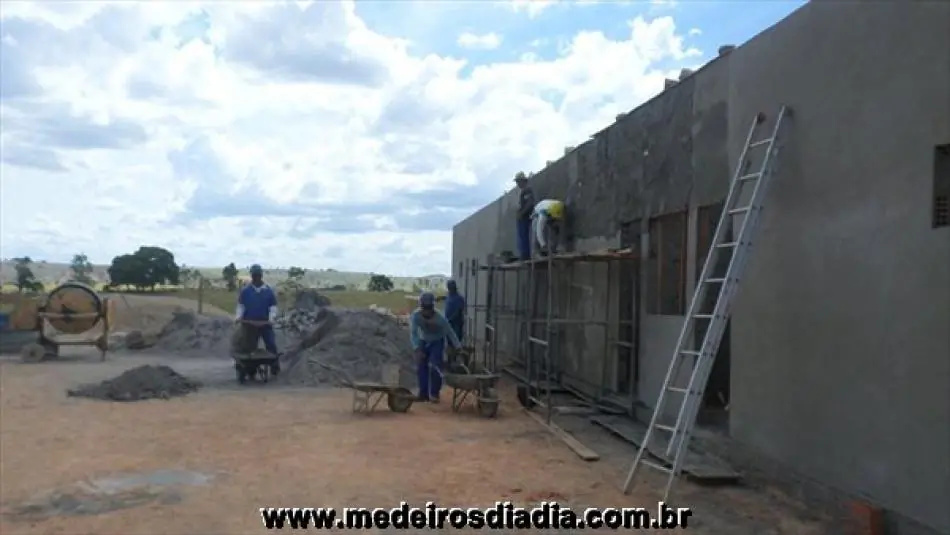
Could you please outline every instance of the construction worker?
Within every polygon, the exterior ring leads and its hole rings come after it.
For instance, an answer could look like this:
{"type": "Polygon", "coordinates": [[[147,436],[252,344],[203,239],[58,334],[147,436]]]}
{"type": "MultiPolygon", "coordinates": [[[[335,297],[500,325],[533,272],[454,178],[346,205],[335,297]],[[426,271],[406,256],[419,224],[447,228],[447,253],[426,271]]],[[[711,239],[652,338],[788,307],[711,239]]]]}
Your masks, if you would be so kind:
{"type": "Polygon", "coordinates": [[[447,295],[445,301],[444,314],[446,318],[459,340],[463,340],[464,329],[465,303],[465,299],[458,291],[456,281],[451,279],[446,282],[447,295]]]}
{"type": "Polygon", "coordinates": [[[532,211],[535,205],[534,194],[529,184],[528,177],[522,172],[518,172],[514,180],[519,191],[519,201],[517,215],[517,244],[519,255],[522,261],[531,259],[531,223],[532,211]]]}
{"type": "MultiPolygon", "coordinates": [[[[277,315],[277,300],[275,292],[263,280],[263,269],[259,264],[253,264],[250,269],[251,282],[242,288],[239,294],[235,317],[235,322],[255,322],[244,327],[257,328],[258,336],[263,339],[266,351],[273,356],[278,356],[274,329],[273,325],[277,315]]],[[[280,372],[279,362],[275,362],[271,370],[275,374],[280,372]]]]}
{"type": "Polygon", "coordinates": [[[442,383],[442,368],[444,360],[445,340],[448,339],[454,349],[461,349],[461,343],[445,317],[435,309],[435,296],[429,292],[425,292],[420,295],[418,309],[413,312],[410,317],[410,341],[415,351],[418,362],[419,401],[427,401],[438,402],[442,383]]]}
{"type": "Polygon", "coordinates": [[[543,255],[556,253],[557,245],[564,216],[564,204],[561,200],[545,199],[540,201],[535,205],[531,216],[534,233],[538,246],[539,253],[543,255]]]}

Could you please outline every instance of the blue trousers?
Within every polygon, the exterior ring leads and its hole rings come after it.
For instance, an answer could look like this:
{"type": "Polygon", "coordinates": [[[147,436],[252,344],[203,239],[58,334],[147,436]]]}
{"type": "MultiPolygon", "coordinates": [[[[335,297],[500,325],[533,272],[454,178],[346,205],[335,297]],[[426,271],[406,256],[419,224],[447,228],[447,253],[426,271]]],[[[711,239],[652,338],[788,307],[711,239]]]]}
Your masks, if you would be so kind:
{"type": "Polygon", "coordinates": [[[261,339],[263,340],[266,351],[275,356],[278,352],[276,344],[275,333],[274,329],[272,325],[266,325],[259,327],[258,333],[261,339]]]}
{"type": "Polygon", "coordinates": [[[517,244],[519,255],[522,260],[529,260],[531,257],[531,219],[517,219],[517,244]]]}
{"type": "Polygon", "coordinates": [[[424,342],[421,349],[425,356],[419,361],[418,368],[419,397],[423,399],[438,398],[442,385],[442,378],[440,372],[443,366],[445,343],[445,339],[441,339],[431,342],[424,342]]]}
{"type": "Polygon", "coordinates": [[[450,323],[452,329],[461,343],[462,339],[463,341],[464,327],[463,320],[456,323],[450,323]]]}

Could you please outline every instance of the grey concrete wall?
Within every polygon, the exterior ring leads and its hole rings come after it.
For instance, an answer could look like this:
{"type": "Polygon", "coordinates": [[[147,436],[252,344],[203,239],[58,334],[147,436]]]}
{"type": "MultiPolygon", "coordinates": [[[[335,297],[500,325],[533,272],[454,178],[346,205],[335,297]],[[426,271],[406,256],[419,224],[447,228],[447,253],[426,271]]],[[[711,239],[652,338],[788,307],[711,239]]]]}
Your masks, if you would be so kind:
{"type": "MultiPolygon", "coordinates": [[[[950,3],[811,3],[731,55],[730,124],[737,125],[757,111],[788,103],[796,109],[789,143],[763,213],[761,233],[733,314],[731,431],[734,437],[820,480],[868,497],[946,533],[950,532],[950,340],[950,229],[930,229],[933,146],[950,138],[950,3]]],[[[732,127],[729,146],[735,160],[743,131],[732,127]]]]}
{"type": "MultiPolygon", "coordinates": [[[[594,250],[617,243],[620,223],[722,201],[753,115],[788,103],[794,110],[776,177],[767,196],[759,233],[734,310],[731,333],[731,433],[737,441],[816,480],[870,500],[942,533],[950,533],[950,302],[950,228],[932,229],[930,218],[934,146],[950,140],[950,2],[812,2],[772,28],[645,104],[532,179],[538,196],[566,196],[572,209],[577,250],[594,250]]],[[[509,195],[455,226],[454,259],[480,257],[514,247],[514,197],[509,195]]],[[[638,398],[650,406],[655,401],[684,318],[648,315],[641,309],[640,378],[636,386],[638,398]]],[[[583,379],[615,385],[613,339],[594,326],[561,332],[565,368],[583,379]]],[[[617,308],[607,297],[616,293],[600,271],[578,264],[571,289],[571,314],[580,317],[600,307],[617,308]]],[[[689,284],[697,261],[693,245],[690,249],[689,284]]],[[[689,242],[696,243],[696,221],[691,217],[689,242]]],[[[641,252],[648,244],[644,222],[641,252]]]]}

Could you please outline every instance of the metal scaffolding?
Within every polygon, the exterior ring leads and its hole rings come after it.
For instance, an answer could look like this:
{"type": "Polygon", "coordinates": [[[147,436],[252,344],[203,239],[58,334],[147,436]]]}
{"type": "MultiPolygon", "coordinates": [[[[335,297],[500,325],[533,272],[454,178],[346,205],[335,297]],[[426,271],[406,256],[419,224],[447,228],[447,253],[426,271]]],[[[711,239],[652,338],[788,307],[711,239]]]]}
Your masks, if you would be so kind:
{"type": "MultiPolygon", "coordinates": [[[[616,334],[611,338],[611,329],[636,320],[623,321],[613,317],[610,296],[618,294],[612,283],[611,276],[618,264],[638,260],[633,248],[586,253],[567,253],[527,260],[480,265],[475,259],[464,269],[466,296],[470,298],[467,331],[470,344],[480,350],[484,364],[491,370],[498,370],[499,333],[507,329],[515,338],[515,354],[509,355],[512,366],[505,369],[525,386],[530,403],[544,409],[548,424],[556,408],[551,395],[560,392],[569,392],[592,405],[598,405],[608,393],[607,385],[610,375],[608,354],[617,347],[630,346],[630,342],[619,340],[616,334]],[[598,326],[603,330],[603,354],[599,384],[564,370],[564,348],[560,338],[565,326],[598,326]],[[606,265],[605,301],[600,317],[571,317],[575,270],[580,263],[600,263],[606,265]],[[479,281],[481,273],[485,273],[485,302],[480,304],[479,281]],[[476,333],[481,313],[485,314],[481,338],[476,333]],[[513,276],[516,291],[510,293],[508,284],[513,276]],[[585,393],[570,383],[589,387],[585,393]],[[518,373],[517,366],[523,366],[524,374],[518,373]]],[[[633,270],[621,269],[621,273],[633,270]]]]}

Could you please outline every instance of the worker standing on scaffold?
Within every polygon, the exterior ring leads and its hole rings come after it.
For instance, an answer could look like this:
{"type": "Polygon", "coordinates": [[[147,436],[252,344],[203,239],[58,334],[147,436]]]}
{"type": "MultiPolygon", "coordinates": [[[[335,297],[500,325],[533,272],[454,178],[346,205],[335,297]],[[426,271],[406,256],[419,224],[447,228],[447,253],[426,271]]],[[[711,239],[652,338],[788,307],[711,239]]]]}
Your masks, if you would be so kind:
{"type": "Polygon", "coordinates": [[[519,172],[515,177],[515,182],[519,191],[519,202],[517,216],[517,243],[519,256],[521,260],[530,260],[531,256],[531,221],[532,213],[535,203],[533,190],[531,188],[527,177],[523,172],[519,172]]]}

